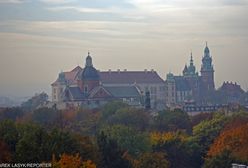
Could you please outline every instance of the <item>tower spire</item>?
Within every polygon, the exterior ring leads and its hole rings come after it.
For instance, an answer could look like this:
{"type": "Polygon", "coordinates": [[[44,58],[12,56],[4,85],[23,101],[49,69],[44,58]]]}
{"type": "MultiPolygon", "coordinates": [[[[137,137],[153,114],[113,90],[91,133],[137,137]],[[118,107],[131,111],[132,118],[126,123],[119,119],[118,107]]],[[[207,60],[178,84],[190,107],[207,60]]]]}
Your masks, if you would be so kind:
{"type": "Polygon", "coordinates": [[[193,63],[193,60],[192,51],[191,49],[191,54],[189,55],[191,55],[190,60],[190,64],[192,67],[193,63]]]}

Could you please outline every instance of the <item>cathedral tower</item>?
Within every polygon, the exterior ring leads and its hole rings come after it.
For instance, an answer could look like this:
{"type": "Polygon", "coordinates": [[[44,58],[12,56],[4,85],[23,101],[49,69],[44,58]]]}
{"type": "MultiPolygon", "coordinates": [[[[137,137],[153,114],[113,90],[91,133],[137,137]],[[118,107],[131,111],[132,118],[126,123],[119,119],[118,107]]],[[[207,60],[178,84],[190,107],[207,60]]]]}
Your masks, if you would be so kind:
{"type": "Polygon", "coordinates": [[[207,43],[206,42],[206,46],[204,50],[204,55],[202,59],[201,73],[201,77],[203,88],[204,90],[208,92],[210,91],[210,92],[215,90],[214,77],[214,71],[212,63],[212,58],[210,54],[210,51],[207,45],[207,43]]]}

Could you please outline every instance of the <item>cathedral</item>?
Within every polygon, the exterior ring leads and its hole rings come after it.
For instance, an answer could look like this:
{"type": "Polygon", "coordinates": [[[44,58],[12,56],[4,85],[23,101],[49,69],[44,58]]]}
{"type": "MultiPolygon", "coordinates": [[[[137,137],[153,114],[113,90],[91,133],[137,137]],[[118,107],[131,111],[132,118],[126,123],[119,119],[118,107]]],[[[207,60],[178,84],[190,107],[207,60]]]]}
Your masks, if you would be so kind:
{"type": "Polygon", "coordinates": [[[202,59],[202,63],[200,73],[196,72],[196,68],[194,64],[192,53],[191,52],[190,60],[190,64],[185,66],[183,70],[182,75],[178,76],[176,76],[171,73],[167,74],[166,81],[165,80],[166,86],[166,105],[169,107],[182,106],[186,103],[188,103],[198,105],[211,104],[212,97],[213,97],[215,92],[214,75],[214,69],[212,63],[212,55],[211,57],[209,48],[206,43],[203,56],[202,59]]]}

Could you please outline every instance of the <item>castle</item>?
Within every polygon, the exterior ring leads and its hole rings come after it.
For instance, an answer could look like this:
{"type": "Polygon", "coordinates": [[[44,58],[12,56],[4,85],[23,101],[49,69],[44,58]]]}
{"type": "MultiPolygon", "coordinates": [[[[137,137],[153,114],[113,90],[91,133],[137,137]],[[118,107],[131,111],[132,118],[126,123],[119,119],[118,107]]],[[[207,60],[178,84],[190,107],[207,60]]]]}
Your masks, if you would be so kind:
{"type": "Polygon", "coordinates": [[[199,75],[194,64],[193,60],[192,51],[191,53],[190,64],[185,66],[182,73],[182,76],[176,76],[171,73],[167,74],[166,81],[165,80],[166,88],[166,105],[169,107],[173,107],[183,105],[186,103],[196,104],[198,105],[211,103],[212,97],[213,97],[215,92],[214,73],[214,69],[212,63],[212,56],[210,55],[210,51],[206,42],[206,46],[204,50],[204,54],[202,58],[202,63],[200,73],[201,71],[201,75],[199,75]]]}

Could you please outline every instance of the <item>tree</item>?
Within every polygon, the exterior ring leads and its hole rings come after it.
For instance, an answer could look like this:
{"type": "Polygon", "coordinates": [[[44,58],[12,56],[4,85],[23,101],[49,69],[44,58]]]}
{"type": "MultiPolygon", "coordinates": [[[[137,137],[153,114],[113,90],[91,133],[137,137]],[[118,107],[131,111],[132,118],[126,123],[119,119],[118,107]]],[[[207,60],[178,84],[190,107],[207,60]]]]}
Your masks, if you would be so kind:
{"type": "Polygon", "coordinates": [[[64,153],[60,156],[60,160],[58,161],[56,160],[54,156],[53,155],[52,163],[53,167],[64,168],[96,168],[96,166],[91,160],[83,161],[78,153],[74,155],[69,155],[64,153]]]}
{"type": "Polygon", "coordinates": [[[0,140],[0,152],[1,150],[0,155],[0,163],[4,163],[12,161],[11,160],[11,153],[8,146],[7,145],[4,141],[0,140]]]}
{"type": "Polygon", "coordinates": [[[247,123],[232,129],[226,130],[221,133],[215,140],[213,144],[212,144],[208,153],[209,158],[210,157],[215,156],[220,154],[224,151],[229,151],[233,157],[237,160],[243,161],[248,163],[248,121],[247,123]]]}
{"type": "Polygon", "coordinates": [[[105,132],[108,137],[116,141],[119,147],[123,150],[127,150],[130,155],[135,156],[141,153],[150,151],[151,150],[151,146],[149,136],[148,134],[139,132],[132,128],[133,127],[129,127],[122,125],[115,125],[111,126],[108,126],[101,130],[104,132],[105,132]]]}
{"type": "Polygon", "coordinates": [[[111,116],[117,112],[117,110],[122,109],[120,108],[128,107],[128,105],[120,101],[115,101],[108,103],[103,107],[101,111],[102,115],[102,119],[104,120],[110,116],[111,116]]]}
{"type": "Polygon", "coordinates": [[[97,137],[97,142],[99,150],[99,151],[101,154],[101,162],[99,166],[99,167],[104,168],[129,168],[131,167],[131,163],[128,160],[124,159],[124,151],[121,150],[118,146],[116,141],[108,137],[103,133],[105,132],[101,132],[97,137]]]}
{"type": "Polygon", "coordinates": [[[114,125],[119,124],[134,128],[134,129],[143,131],[147,129],[150,121],[150,118],[149,114],[145,111],[141,109],[132,108],[130,107],[125,107],[127,108],[122,108],[117,110],[113,115],[108,117],[105,122],[106,123],[109,125],[114,125]]]}
{"type": "Polygon", "coordinates": [[[9,119],[14,120],[15,120],[23,116],[24,114],[24,113],[23,109],[22,109],[18,107],[13,107],[11,108],[6,108],[1,111],[0,112],[0,121],[3,120],[9,119]]]}
{"type": "Polygon", "coordinates": [[[233,160],[234,162],[232,155],[231,157],[230,151],[224,150],[226,151],[223,151],[217,155],[213,156],[215,157],[207,158],[204,163],[203,168],[227,168],[232,166],[233,160]]]}
{"type": "Polygon", "coordinates": [[[137,162],[135,166],[134,164],[134,168],[169,168],[169,162],[166,158],[166,155],[164,153],[160,152],[156,152],[154,153],[145,153],[141,154],[137,162]]]}
{"type": "Polygon", "coordinates": [[[60,130],[56,129],[53,129],[49,135],[49,148],[51,152],[51,153],[55,154],[55,157],[58,158],[60,154],[66,153],[67,154],[73,154],[80,153],[80,149],[81,147],[79,142],[72,134],[68,132],[64,132],[60,130]]]}
{"type": "Polygon", "coordinates": [[[178,109],[173,110],[175,111],[163,111],[159,112],[158,116],[154,118],[154,126],[155,130],[160,131],[171,131],[184,130],[189,133],[191,132],[191,125],[189,117],[186,112],[184,112],[178,109]]]}
{"type": "Polygon", "coordinates": [[[22,162],[37,162],[48,161],[51,157],[51,155],[48,144],[48,136],[47,132],[44,129],[37,125],[31,124],[22,124],[24,125],[19,125],[18,132],[20,138],[16,145],[15,157],[15,161],[22,162]]]}
{"type": "Polygon", "coordinates": [[[16,144],[19,140],[18,131],[15,123],[13,122],[15,121],[10,120],[6,120],[1,122],[0,123],[0,139],[2,139],[9,147],[11,152],[15,152],[16,148],[16,144]]]}
{"type": "Polygon", "coordinates": [[[36,94],[31,98],[21,104],[21,107],[27,110],[32,110],[37,108],[47,102],[48,98],[48,95],[44,92],[43,92],[39,94],[36,94]]]}
{"type": "Polygon", "coordinates": [[[192,141],[196,142],[202,149],[203,155],[205,155],[206,154],[208,150],[210,145],[212,144],[214,140],[220,133],[224,126],[228,120],[228,116],[227,118],[224,114],[217,114],[210,120],[205,120],[200,123],[193,128],[193,134],[192,141]]]}
{"type": "Polygon", "coordinates": [[[58,119],[59,115],[59,112],[58,114],[57,110],[50,108],[44,107],[46,108],[40,108],[33,111],[32,118],[33,121],[46,126],[51,126],[49,125],[54,124],[54,122],[58,119]]]}
{"type": "Polygon", "coordinates": [[[187,138],[187,135],[180,133],[170,132],[168,133],[153,133],[151,136],[153,143],[153,151],[158,152],[162,152],[167,153],[167,160],[169,161],[170,165],[171,168],[183,168],[187,167],[188,168],[199,167],[202,163],[199,147],[197,144],[191,141],[187,138]]]}
{"type": "Polygon", "coordinates": [[[207,121],[212,119],[213,117],[213,113],[202,113],[195,115],[191,117],[191,123],[192,127],[196,126],[197,125],[203,121],[207,121]]]}

